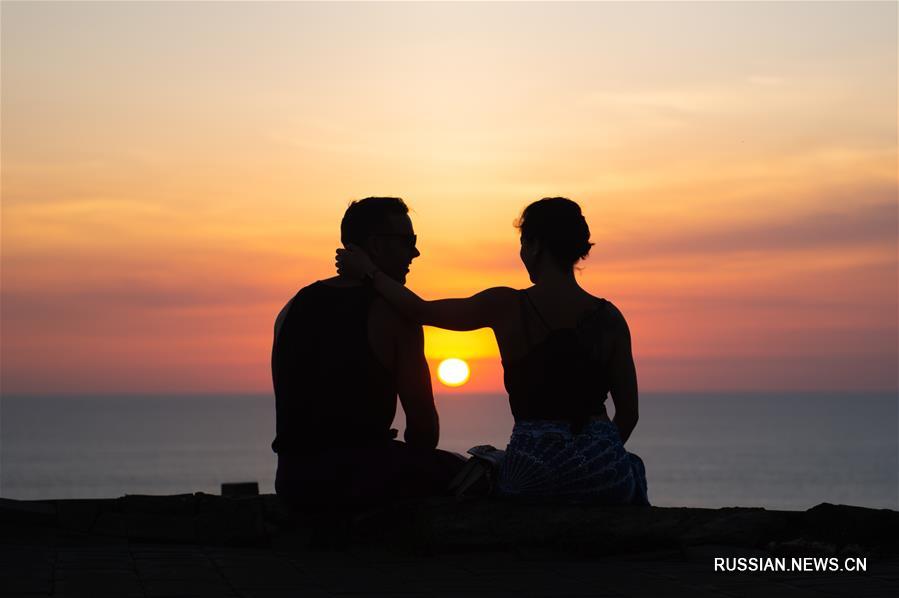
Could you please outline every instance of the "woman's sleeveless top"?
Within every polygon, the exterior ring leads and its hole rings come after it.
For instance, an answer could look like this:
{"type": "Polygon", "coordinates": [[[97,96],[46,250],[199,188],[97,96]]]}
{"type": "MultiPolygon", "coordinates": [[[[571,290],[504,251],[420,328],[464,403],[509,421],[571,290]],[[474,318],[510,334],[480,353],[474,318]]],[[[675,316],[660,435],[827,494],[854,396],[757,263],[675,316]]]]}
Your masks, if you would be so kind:
{"type": "Polygon", "coordinates": [[[608,362],[602,358],[601,340],[604,311],[611,306],[605,299],[598,299],[596,308],[585,314],[574,328],[551,329],[525,291],[520,291],[521,326],[530,349],[524,357],[511,363],[504,362],[504,381],[515,421],[538,420],[564,421],[571,424],[573,431],[578,431],[588,422],[591,416],[601,416],[606,414],[604,403],[609,390],[608,362]],[[545,338],[533,344],[531,339],[536,336],[529,322],[528,312],[535,313],[544,328],[545,338]]]}
{"type": "Polygon", "coordinates": [[[333,445],[352,446],[383,442],[390,438],[390,427],[395,416],[397,391],[395,377],[375,358],[368,339],[368,320],[374,292],[368,287],[333,287],[317,282],[301,290],[293,299],[274,342],[272,357],[272,367],[276,404],[276,436],[271,448],[279,454],[324,450],[333,445]]]}

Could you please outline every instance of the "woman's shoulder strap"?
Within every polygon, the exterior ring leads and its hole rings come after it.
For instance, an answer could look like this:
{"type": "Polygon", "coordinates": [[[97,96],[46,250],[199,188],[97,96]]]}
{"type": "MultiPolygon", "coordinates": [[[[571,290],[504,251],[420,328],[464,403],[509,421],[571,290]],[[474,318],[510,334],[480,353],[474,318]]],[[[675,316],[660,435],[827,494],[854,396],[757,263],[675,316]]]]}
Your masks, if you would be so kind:
{"type": "Polygon", "coordinates": [[[526,300],[537,316],[547,332],[552,332],[552,328],[545,319],[537,307],[527,290],[520,291],[523,293],[526,300]]]}
{"type": "Polygon", "coordinates": [[[517,292],[518,296],[519,309],[522,329],[526,344],[529,348],[532,344],[532,341],[529,323],[527,313],[529,298],[527,295],[526,290],[522,289],[517,292]]]}

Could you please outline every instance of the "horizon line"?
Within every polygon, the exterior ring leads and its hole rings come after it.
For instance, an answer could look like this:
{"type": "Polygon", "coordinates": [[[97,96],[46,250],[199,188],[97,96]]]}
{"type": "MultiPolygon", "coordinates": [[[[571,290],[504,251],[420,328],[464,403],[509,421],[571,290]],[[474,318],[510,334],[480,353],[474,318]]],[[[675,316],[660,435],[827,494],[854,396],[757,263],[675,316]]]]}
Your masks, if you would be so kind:
{"type": "MultiPolygon", "coordinates": [[[[227,397],[268,397],[274,399],[274,391],[248,391],[228,392],[206,391],[184,391],[146,392],[136,391],[124,392],[108,391],[98,392],[84,391],[82,392],[18,392],[8,393],[0,392],[0,402],[4,399],[35,398],[111,398],[115,397],[128,398],[227,397]]],[[[783,395],[787,394],[808,395],[837,395],[850,394],[857,395],[894,394],[899,396],[899,388],[854,390],[850,389],[829,389],[825,390],[813,389],[775,389],[753,390],[729,389],[701,390],[688,389],[642,390],[639,395],[682,395],[686,394],[701,395],[783,395]]],[[[434,397],[470,398],[480,396],[507,395],[506,391],[461,391],[453,389],[447,392],[435,392],[434,397]]]]}

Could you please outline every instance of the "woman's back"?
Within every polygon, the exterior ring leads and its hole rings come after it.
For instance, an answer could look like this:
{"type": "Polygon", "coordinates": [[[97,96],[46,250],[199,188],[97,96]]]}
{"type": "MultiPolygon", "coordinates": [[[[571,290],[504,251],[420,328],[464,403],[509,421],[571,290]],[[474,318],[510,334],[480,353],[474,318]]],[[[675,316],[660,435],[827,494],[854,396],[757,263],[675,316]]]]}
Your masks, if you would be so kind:
{"type": "Polygon", "coordinates": [[[608,419],[604,402],[610,390],[617,407],[636,409],[636,383],[627,328],[623,316],[610,302],[592,296],[579,288],[540,284],[529,289],[504,293],[505,317],[497,319],[494,328],[503,358],[504,380],[516,424],[506,450],[498,481],[498,492],[509,497],[543,500],[586,501],[613,504],[648,504],[644,465],[639,458],[624,449],[618,425],[608,419]]]}
{"type": "Polygon", "coordinates": [[[512,334],[506,334],[504,355],[512,354],[517,357],[503,360],[504,381],[515,420],[545,420],[566,421],[578,430],[592,417],[606,418],[604,403],[609,390],[609,366],[613,338],[615,333],[609,311],[615,309],[607,300],[591,297],[586,309],[582,304],[562,313],[564,317],[555,319],[569,325],[557,326],[544,316],[527,290],[517,292],[517,305],[518,319],[515,341],[512,334]],[[515,343],[516,347],[508,347],[510,341],[515,343]]]}

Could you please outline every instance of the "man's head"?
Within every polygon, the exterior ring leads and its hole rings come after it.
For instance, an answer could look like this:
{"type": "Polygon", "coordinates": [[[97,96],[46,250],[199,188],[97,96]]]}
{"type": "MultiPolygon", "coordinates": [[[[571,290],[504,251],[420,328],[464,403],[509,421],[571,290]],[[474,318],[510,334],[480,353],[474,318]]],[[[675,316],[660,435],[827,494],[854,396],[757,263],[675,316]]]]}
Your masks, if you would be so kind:
{"type": "Polygon", "coordinates": [[[399,282],[404,283],[412,260],[420,255],[415,245],[416,239],[406,204],[400,198],[386,197],[369,197],[352,202],[346,211],[341,222],[341,241],[344,245],[353,244],[363,248],[377,267],[386,274],[399,282]]]}

